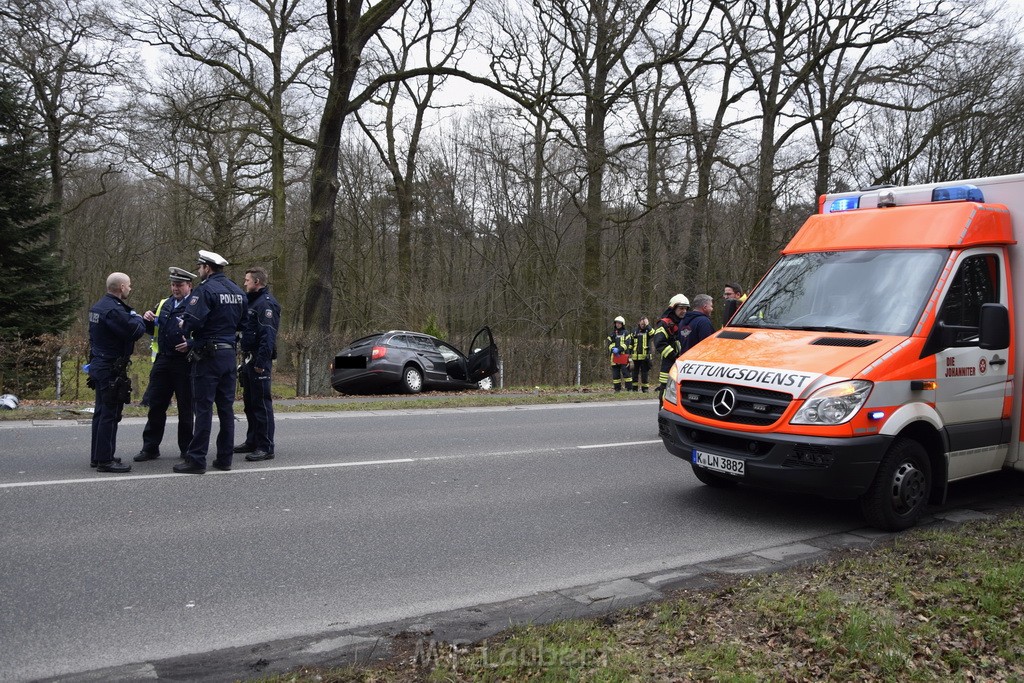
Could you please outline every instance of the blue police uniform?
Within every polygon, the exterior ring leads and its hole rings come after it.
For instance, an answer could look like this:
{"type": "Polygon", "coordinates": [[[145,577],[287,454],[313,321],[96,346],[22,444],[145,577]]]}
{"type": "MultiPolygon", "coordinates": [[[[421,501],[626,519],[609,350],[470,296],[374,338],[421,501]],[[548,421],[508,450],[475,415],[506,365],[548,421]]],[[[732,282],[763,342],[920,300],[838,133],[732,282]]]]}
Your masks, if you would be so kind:
{"type": "Polygon", "coordinates": [[[176,401],[178,408],[177,440],[179,453],[184,457],[190,445],[193,431],[191,367],[187,352],[179,352],[174,348],[185,339],[181,322],[186,308],[187,296],[179,300],[169,296],[157,306],[157,317],[152,321],[146,322],[146,332],[155,337],[155,353],[147,392],[149,408],[146,425],[143,434],[143,447],[136,460],[157,458],[165,430],[168,408],[173,395],[176,401]]]}
{"type": "Polygon", "coordinates": [[[118,423],[121,419],[124,405],[130,397],[130,384],[126,373],[135,342],[145,333],[144,320],[118,296],[108,293],[89,309],[90,356],[89,363],[89,381],[95,390],[95,399],[91,438],[91,465],[108,466],[114,459],[118,423]]]}
{"type": "Polygon", "coordinates": [[[257,454],[263,452],[271,456],[274,452],[274,417],[271,392],[272,361],[276,356],[276,339],[280,321],[280,305],[265,287],[255,292],[248,293],[248,310],[242,326],[241,347],[244,357],[242,385],[244,407],[248,425],[245,443],[242,450],[250,450],[257,454]]]}
{"type": "Polygon", "coordinates": [[[197,356],[193,362],[192,377],[194,431],[186,456],[187,463],[205,470],[212,428],[212,410],[215,402],[217,408],[219,431],[216,442],[216,465],[229,467],[232,461],[234,430],[233,404],[237,378],[235,347],[236,334],[246,311],[246,297],[244,292],[221,272],[213,272],[188,298],[183,316],[183,332],[189,339],[189,349],[197,356]]]}

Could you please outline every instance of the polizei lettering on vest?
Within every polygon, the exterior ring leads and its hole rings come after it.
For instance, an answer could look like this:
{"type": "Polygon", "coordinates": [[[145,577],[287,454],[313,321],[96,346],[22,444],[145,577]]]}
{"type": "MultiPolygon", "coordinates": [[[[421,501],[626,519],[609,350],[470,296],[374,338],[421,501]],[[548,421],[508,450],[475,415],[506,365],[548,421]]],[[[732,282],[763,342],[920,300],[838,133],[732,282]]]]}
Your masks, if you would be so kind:
{"type": "Polygon", "coordinates": [[[715,379],[746,383],[758,386],[801,389],[813,379],[813,375],[802,373],[768,369],[742,367],[694,362],[684,362],[680,365],[678,376],[696,379],[715,379]]]}
{"type": "Polygon", "coordinates": [[[222,293],[219,295],[220,303],[223,304],[229,305],[240,304],[243,302],[243,295],[235,294],[222,293]]]}

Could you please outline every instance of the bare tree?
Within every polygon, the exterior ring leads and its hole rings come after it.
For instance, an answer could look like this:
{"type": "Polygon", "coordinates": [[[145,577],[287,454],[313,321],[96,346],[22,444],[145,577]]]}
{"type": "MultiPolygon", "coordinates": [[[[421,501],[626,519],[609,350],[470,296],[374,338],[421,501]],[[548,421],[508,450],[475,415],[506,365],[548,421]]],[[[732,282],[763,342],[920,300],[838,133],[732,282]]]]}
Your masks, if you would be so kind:
{"type": "MultiPolygon", "coordinates": [[[[44,130],[49,164],[50,198],[60,215],[75,209],[65,205],[65,188],[68,171],[82,158],[87,165],[93,163],[92,157],[103,150],[103,130],[113,125],[111,91],[122,76],[131,55],[125,53],[113,34],[112,27],[100,3],[89,0],[9,0],[0,7],[0,63],[21,74],[24,86],[31,96],[44,130]]],[[[49,236],[51,246],[58,247],[61,221],[55,221],[49,236]]]]}
{"type": "MultiPolygon", "coordinates": [[[[327,95],[319,125],[311,179],[309,231],[306,263],[307,267],[302,310],[302,329],[311,337],[308,348],[313,352],[317,367],[326,367],[331,352],[335,250],[335,222],[341,131],[347,117],[356,107],[351,96],[366,44],[405,4],[406,0],[382,0],[364,8],[364,0],[327,0],[327,18],[331,39],[331,65],[327,95]]],[[[318,373],[310,391],[324,392],[328,389],[326,373],[318,373]]]]}
{"type": "Polygon", "coordinates": [[[848,145],[857,152],[855,167],[866,181],[895,183],[928,182],[1018,172],[1021,167],[1021,112],[1024,77],[1019,66],[1022,47],[1013,31],[992,33],[992,26],[985,25],[986,36],[964,35],[964,43],[944,54],[935,54],[919,69],[921,77],[891,89],[884,104],[873,108],[847,135],[848,145]],[[867,137],[863,132],[865,128],[885,133],[867,137]]]}
{"type": "MultiPolygon", "coordinates": [[[[754,208],[749,235],[749,272],[761,272],[778,245],[772,226],[780,180],[808,164],[798,156],[791,165],[780,164],[782,149],[802,131],[817,121],[820,144],[819,155],[829,152],[833,135],[830,128],[842,110],[856,100],[859,85],[875,73],[864,74],[864,53],[899,40],[922,41],[936,35],[944,26],[956,24],[962,16],[946,0],[773,0],[764,4],[716,1],[741,45],[742,54],[761,114],[756,167],[753,179],[754,208]],[[817,100],[801,114],[796,102],[816,74],[820,84],[817,100]]],[[[826,159],[818,169],[819,177],[829,165],[826,159]]]]}
{"type": "Polygon", "coordinates": [[[222,73],[205,71],[187,63],[164,67],[159,87],[145,99],[139,98],[134,105],[139,115],[137,131],[130,136],[129,154],[152,175],[162,180],[174,193],[181,192],[189,197],[198,210],[194,211],[188,243],[211,248],[234,259],[234,255],[252,249],[252,220],[274,196],[267,179],[271,176],[268,122],[240,98],[232,96],[232,82],[226,82],[222,73]]]}
{"type": "Polygon", "coordinates": [[[375,52],[379,57],[368,64],[367,71],[370,76],[405,73],[413,66],[422,66],[428,73],[421,78],[390,81],[367,102],[383,110],[380,121],[371,121],[369,116],[357,111],[355,118],[375,148],[392,178],[398,216],[396,283],[399,297],[407,296],[413,276],[412,237],[418,154],[426,124],[426,116],[434,106],[435,95],[448,77],[433,72],[434,67],[457,66],[460,54],[466,50],[462,37],[472,2],[465,4],[453,17],[440,16],[432,0],[419,0],[403,8],[395,25],[385,25],[375,36],[375,52]]]}
{"type": "Polygon", "coordinates": [[[620,126],[620,117],[629,106],[635,83],[640,75],[676,58],[680,36],[671,34],[662,40],[658,54],[634,60],[629,57],[643,46],[639,39],[644,28],[656,26],[678,11],[680,3],[655,0],[599,0],[592,2],[577,0],[555,0],[532,5],[533,20],[541,28],[539,45],[526,45],[514,63],[529,75],[534,54],[545,53],[550,64],[557,64],[560,70],[548,79],[552,85],[547,97],[554,130],[567,147],[578,150],[579,164],[576,181],[579,189],[573,191],[584,227],[580,288],[576,324],[585,326],[590,336],[596,336],[600,318],[598,311],[606,313],[606,303],[602,303],[606,254],[602,254],[602,243],[610,220],[605,195],[605,179],[610,160],[637,143],[635,135],[623,133],[629,128],[620,126]]]}
{"type": "Polygon", "coordinates": [[[322,88],[314,76],[320,60],[329,51],[328,38],[322,27],[324,12],[314,0],[130,0],[122,30],[137,41],[168,50],[173,55],[211,70],[227,89],[225,93],[253,110],[264,122],[253,128],[253,133],[266,139],[270,170],[271,216],[274,236],[272,276],[277,296],[286,300],[289,278],[293,273],[284,262],[290,236],[287,229],[286,188],[304,176],[288,173],[287,146],[292,145],[311,149],[314,143],[304,134],[308,124],[309,96],[322,88]]]}

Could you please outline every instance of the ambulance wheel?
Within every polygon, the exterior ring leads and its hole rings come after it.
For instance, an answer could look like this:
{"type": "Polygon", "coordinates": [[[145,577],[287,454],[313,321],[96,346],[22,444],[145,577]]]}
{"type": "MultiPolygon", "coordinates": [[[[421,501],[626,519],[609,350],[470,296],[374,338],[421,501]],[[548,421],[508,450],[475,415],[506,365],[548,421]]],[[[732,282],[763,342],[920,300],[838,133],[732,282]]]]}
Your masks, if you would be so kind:
{"type": "Polygon", "coordinates": [[[875,479],[867,491],[860,499],[862,514],[871,525],[887,531],[900,531],[913,526],[921,515],[928,501],[931,484],[931,471],[927,454],[919,443],[909,439],[897,438],[890,447],[881,461],[875,479]]]}
{"type": "Polygon", "coordinates": [[[423,387],[423,376],[421,371],[414,365],[408,365],[403,369],[401,381],[401,386],[403,393],[413,394],[421,391],[423,387]]]}
{"type": "Polygon", "coordinates": [[[704,468],[691,464],[694,474],[700,482],[708,486],[715,488],[729,488],[734,487],[737,483],[736,479],[725,475],[721,475],[711,472],[704,468]]]}

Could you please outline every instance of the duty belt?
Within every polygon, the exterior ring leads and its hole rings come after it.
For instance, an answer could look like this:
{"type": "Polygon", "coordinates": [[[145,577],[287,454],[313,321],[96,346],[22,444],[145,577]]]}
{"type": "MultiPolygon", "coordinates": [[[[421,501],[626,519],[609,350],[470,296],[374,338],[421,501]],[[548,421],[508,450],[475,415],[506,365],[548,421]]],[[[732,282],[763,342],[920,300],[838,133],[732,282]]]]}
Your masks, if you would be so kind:
{"type": "Polygon", "coordinates": [[[216,350],[234,349],[235,348],[234,344],[224,343],[211,343],[207,345],[216,350]]]}

